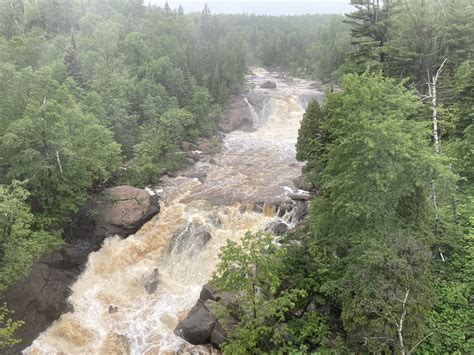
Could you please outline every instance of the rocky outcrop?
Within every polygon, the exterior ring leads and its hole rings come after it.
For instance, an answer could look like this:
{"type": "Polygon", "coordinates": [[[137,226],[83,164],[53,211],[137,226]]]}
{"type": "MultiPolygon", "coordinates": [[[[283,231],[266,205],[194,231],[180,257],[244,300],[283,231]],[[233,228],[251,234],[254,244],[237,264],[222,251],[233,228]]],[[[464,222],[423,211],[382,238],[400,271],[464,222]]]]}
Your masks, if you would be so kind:
{"type": "Polygon", "coordinates": [[[262,88],[267,89],[276,89],[277,86],[275,82],[271,81],[267,81],[259,86],[262,88]]]}
{"type": "Polygon", "coordinates": [[[218,126],[225,134],[238,129],[243,130],[251,130],[253,124],[252,115],[247,104],[242,96],[238,95],[232,97],[229,104],[222,114],[218,126]]]}
{"type": "Polygon", "coordinates": [[[280,220],[276,220],[269,223],[269,225],[263,231],[271,233],[276,236],[281,236],[287,233],[289,228],[287,224],[280,220]]]}
{"type": "Polygon", "coordinates": [[[124,237],[136,232],[144,223],[159,212],[158,196],[154,195],[150,195],[147,191],[130,186],[125,185],[108,189],[104,191],[98,196],[92,199],[81,209],[75,222],[76,231],[71,235],[75,239],[93,239],[101,242],[105,237],[116,235],[124,237]]]}
{"type": "MultiPolygon", "coordinates": [[[[86,203],[73,220],[72,225],[65,230],[65,239],[67,243],[63,248],[43,257],[33,265],[31,272],[20,282],[10,287],[5,294],[5,300],[10,308],[14,310],[15,319],[21,319],[25,321],[25,325],[17,332],[16,337],[23,339],[22,343],[8,350],[7,354],[17,354],[22,349],[30,345],[34,339],[62,314],[74,310],[67,300],[70,293],[70,286],[82,271],[90,253],[99,249],[104,239],[109,236],[114,235],[125,237],[136,232],[143,224],[159,212],[159,204],[158,197],[150,194],[144,190],[128,186],[120,186],[106,190],[86,203]]],[[[150,281],[147,291],[153,289],[155,280],[150,281]]]]}
{"type": "Polygon", "coordinates": [[[192,255],[198,253],[212,237],[208,229],[204,225],[195,223],[189,223],[184,229],[178,232],[173,235],[170,242],[168,246],[168,252],[171,253],[180,254],[186,252],[190,253],[192,255]]]}
{"type": "Polygon", "coordinates": [[[199,299],[188,314],[186,318],[180,321],[175,329],[175,334],[186,340],[193,345],[211,344],[218,346],[227,340],[227,333],[226,329],[231,330],[237,324],[238,320],[232,315],[228,316],[224,321],[225,327],[216,319],[215,312],[217,302],[221,301],[222,305],[230,309],[235,306],[232,294],[227,292],[218,292],[212,288],[208,283],[201,290],[199,299]]]}

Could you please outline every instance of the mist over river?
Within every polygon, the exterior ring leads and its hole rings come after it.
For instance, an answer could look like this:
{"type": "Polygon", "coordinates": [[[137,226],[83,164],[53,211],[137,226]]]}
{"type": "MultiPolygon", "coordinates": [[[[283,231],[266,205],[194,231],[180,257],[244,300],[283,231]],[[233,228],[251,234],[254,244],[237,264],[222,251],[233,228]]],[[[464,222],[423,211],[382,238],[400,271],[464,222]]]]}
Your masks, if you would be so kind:
{"type": "Polygon", "coordinates": [[[295,145],[300,121],[310,98],[322,95],[305,80],[284,78],[260,68],[254,68],[246,78],[250,89],[246,99],[253,119],[254,130],[250,132],[234,131],[225,136],[223,149],[210,160],[201,160],[176,178],[165,178],[155,191],[161,198],[161,213],[144,225],[136,234],[124,239],[113,237],[106,239],[102,248],[90,256],[85,270],[73,286],[69,302],[74,306],[74,312],[65,314],[38,337],[24,354],[145,354],[174,353],[181,349],[206,351],[206,347],[192,347],[173,332],[180,319],[184,318],[198,298],[202,286],[210,279],[218,261],[219,249],[226,244],[226,239],[239,240],[247,230],[262,230],[275,219],[281,219],[291,227],[292,213],[279,214],[277,206],[297,190],[292,181],[301,174],[301,164],[295,160],[295,145]],[[268,81],[276,82],[276,89],[264,89],[259,86],[268,81]],[[195,176],[206,176],[202,180],[195,176]]]}

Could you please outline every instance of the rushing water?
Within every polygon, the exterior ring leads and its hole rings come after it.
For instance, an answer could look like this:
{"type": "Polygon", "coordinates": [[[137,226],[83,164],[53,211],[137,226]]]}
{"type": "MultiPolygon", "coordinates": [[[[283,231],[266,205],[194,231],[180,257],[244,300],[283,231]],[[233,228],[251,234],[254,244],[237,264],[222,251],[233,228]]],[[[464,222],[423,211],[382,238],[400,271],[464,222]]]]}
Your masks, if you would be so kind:
{"type": "MultiPolygon", "coordinates": [[[[301,173],[301,165],[295,161],[295,145],[299,124],[307,97],[320,94],[309,86],[308,81],[281,79],[258,67],[247,78],[248,83],[254,87],[249,94],[261,98],[261,105],[255,108],[247,101],[253,117],[256,130],[252,132],[235,131],[225,137],[223,150],[210,161],[201,161],[178,177],[165,180],[157,192],[161,197],[161,213],[142,227],[140,231],[126,239],[115,237],[107,238],[100,250],[90,255],[85,271],[72,287],[72,294],[69,299],[76,311],[64,315],[36,339],[32,346],[24,351],[28,354],[152,354],[174,353],[181,349],[187,352],[212,350],[201,347],[192,347],[172,332],[179,320],[183,318],[198,299],[201,288],[210,278],[218,261],[219,250],[228,239],[237,240],[248,230],[260,230],[277,217],[274,206],[285,199],[295,188],[291,181],[301,173]],[[157,271],[159,281],[156,291],[150,295],[144,286],[157,271]],[[276,81],[277,89],[264,90],[258,86],[268,80],[276,81]],[[262,211],[255,212],[254,203],[260,203],[262,211]],[[207,176],[200,180],[194,176],[207,176]]],[[[290,222],[288,216],[282,216],[283,220],[290,222]]]]}

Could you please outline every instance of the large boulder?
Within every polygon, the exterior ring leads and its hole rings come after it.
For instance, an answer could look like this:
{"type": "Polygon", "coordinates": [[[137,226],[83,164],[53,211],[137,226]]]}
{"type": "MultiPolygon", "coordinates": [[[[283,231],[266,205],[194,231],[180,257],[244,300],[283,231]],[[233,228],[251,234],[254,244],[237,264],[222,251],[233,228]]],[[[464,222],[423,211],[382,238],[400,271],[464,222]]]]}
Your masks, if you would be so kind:
{"type": "MultiPolygon", "coordinates": [[[[90,199],[73,219],[73,223],[65,229],[64,238],[68,242],[65,246],[54,252],[44,256],[33,265],[30,273],[21,281],[9,288],[5,295],[5,300],[10,308],[14,311],[14,318],[25,320],[25,325],[14,335],[23,341],[5,352],[8,354],[17,354],[23,349],[31,344],[33,340],[53,322],[59,318],[62,314],[73,310],[67,299],[70,294],[70,287],[84,269],[89,254],[100,249],[103,240],[108,236],[116,234],[125,237],[135,232],[147,221],[159,212],[159,204],[158,197],[140,189],[129,186],[120,186],[106,190],[99,195],[90,199]]],[[[146,287],[149,292],[153,291],[158,281],[157,273],[151,277],[146,287]]]]}
{"type": "Polygon", "coordinates": [[[269,232],[276,236],[281,236],[287,233],[289,228],[287,224],[280,220],[276,220],[269,223],[264,230],[265,232],[269,232]]]}
{"type": "Polygon", "coordinates": [[[218,123],[219,128],[225,133],[229,133],[230,132],[238,129],[247,131],[252,129],[253,123],[252,114],[247,104],[242,96],[236,95],[231,98],[229,104],[222,114],[219,122],[218,123]]]}
{"type": "Polygon", "coordinates": [[[277,86],[275,82],[271,81],[267,81],[259,86],[262,88],[267,89],[276,89],[277,86]]]}
{"type": "Polygon", "coordinates": [[[175,233],[172,237],[170,242],[168,246],[168,252],[171,253],[180,254],[185,252],[189,253],[193,255],[199,252],[207,243],[212,237],[209,231],[205,225],[200,224],[192,222],[186,225],[186,227],[179,231],[175,233]]]}
{"type": "Polygon", "coordinates": [[[118,235],[124,237],[134,233],[147,221],[159,212],[159,205],[158,196],[152,195],[145,190],[125,185],[107,189],[98,196],[90,200],[81,210],[76,221],[80,223],[81,228],[86,228],[83,233],[74,235],[82,239],[92,237],[95,239],[102,240],[106,237],[114,235],[118,235]]]}
{"type": "Polygon", "coordinates": [[[232,293],[215,291],[208,283],[202,287],[199,299],[188,314],[186,318],[180,321],[175,329],[175,334],[186,340],[193,345],[211,344],[218,346],[227,340],[227,333],[226,329],[232,329],[238,322],[237,318],[232,315],[225,318],[225,327],[218,321],[215,315],[215,307],[217,302],[221,301],[221,304],[231,310],[235,307],[234,298],[232,293]]]}

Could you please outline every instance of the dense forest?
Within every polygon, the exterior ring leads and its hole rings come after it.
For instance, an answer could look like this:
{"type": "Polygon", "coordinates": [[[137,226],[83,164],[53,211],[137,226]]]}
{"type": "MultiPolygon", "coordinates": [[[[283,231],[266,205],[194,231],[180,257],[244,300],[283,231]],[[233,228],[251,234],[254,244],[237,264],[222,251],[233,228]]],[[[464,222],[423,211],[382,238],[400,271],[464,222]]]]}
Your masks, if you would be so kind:
{"type": "Polygon", "coordinates": [[[309,105],[301,124],[297,146],[297,159],[306,162],[305,175],[317,191],[306,224],[280,240],[281,247],[276,247],[273,238],[261,234],[247,235],[241,245],[230,243],[222,252],[220,265],[214,279],[214,285],[221,290],[237,292],[238,307],[222,312],[223,321],[231,313],[240,319],[224,348],[224,353],[300,353],[325,351],[339,353],[472,353],[474,349],[473,327],[474,217],[473,175],[474,149],[474,66],[472,60],[474,45],[474,8],[471,1],[359,1],[352,1],[357,11],[347,15],[345,21],[350,27],[352,47],[339,70],[341,92],[329,93],[321,106],[315,100],[309,105]]]}
{"type": "MultiPolygon", "coordinates": [[[[62,230],[87,197],[106,187],[125,183],[137,186],[157,185],[162,174],[183,167],[182,142],[217,135],[217,122],[230,97],[242,91],[248,65],[278,68],[298,76],[336,84],[342,89],[328,94],[323,104],[311,102],[302,121],[297,147],[297,159],[306,163],[304,173],[316,192],[306,223],[275,243],[271,236],[246,234],[241,245],[230,243],[224,250],[213,282],[218,289],[236,292],[239,303],[233,311],[240,319],[223,348],[224,353],[315,352],[469,353],[474,351],[472,296],[474,268],[474,228],[474,63],[474,7],[471,0],[384,0],[353,0],[354,12],[347,15],[315,15],[276,17],[249,15],[213,15],[206,5],[201,13],[186,14],[183,8],[145,6],[141,0],[9,0],[0,2],[0,294],[26,274],[36,258],[62,245],[62,230]]],[[[0,308],[0,349],[16,342],[12,334],[22,323],[12,321],[6,307],[0,308]]]]}

